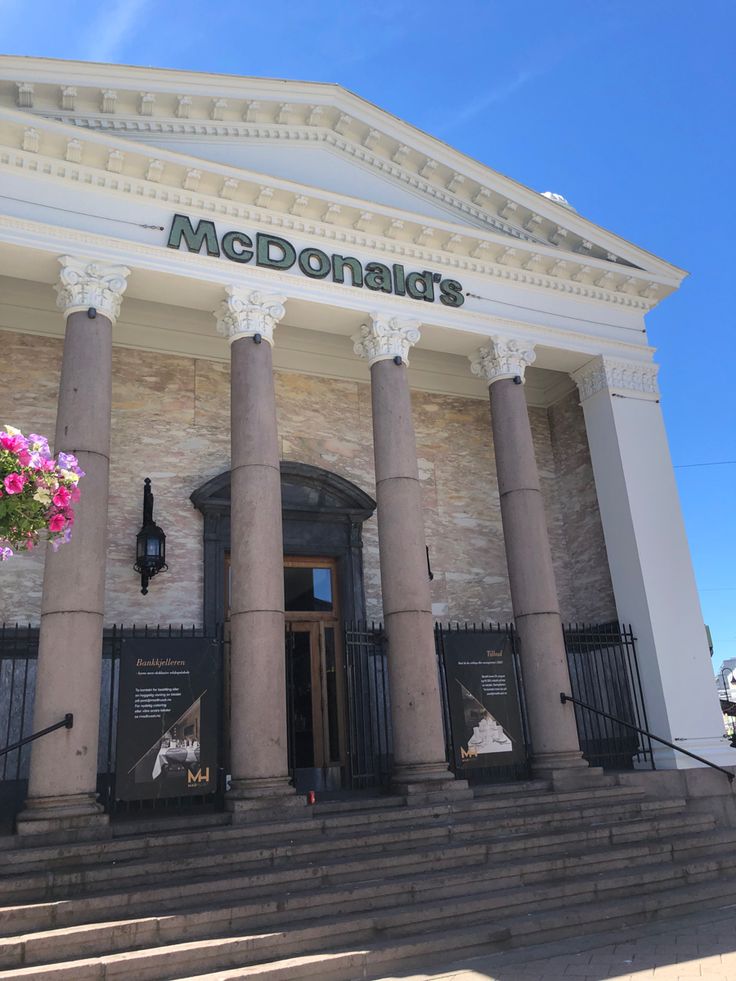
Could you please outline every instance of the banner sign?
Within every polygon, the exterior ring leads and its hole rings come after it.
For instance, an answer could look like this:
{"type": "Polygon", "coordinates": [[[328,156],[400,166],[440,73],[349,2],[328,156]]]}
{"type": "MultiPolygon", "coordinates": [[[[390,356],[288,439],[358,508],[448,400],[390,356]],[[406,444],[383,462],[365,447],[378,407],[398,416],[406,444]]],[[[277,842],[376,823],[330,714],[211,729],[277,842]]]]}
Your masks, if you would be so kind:
{"type": "Polygon", "coordinates": [[[120,666],[116,756],[116,799],[133,800],[204,795],[216,791],[220,724],[221,652],[219,642],[209,638],[183,637],[133,638],[122,639],[120,666]]]}
{"type": "Polygon", "coordinates": [[[452,734],[457,772],[483,767],[504,766],[522,763],[527,759],[511,640],[506,632],[445,631],[443,635],[444,657],[452,734]]]}

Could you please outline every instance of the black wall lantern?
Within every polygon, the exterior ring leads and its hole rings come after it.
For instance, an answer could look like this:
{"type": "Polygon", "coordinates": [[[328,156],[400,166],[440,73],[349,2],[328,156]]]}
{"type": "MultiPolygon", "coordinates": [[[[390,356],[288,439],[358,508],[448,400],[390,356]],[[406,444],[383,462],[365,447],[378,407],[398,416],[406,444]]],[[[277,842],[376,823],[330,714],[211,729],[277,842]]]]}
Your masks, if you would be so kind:
{"type": "Polygon", "coordinates": [[[151,489],[151,478],[146,478],[144,484],[143,509],[143,525],[137,536],[136,547],[136,562],[134,568],[141,576],[141,593],[146,596],[150,579],[162,571],[166,571],[168,567],[165,560],[165,533],[153,520],[153,507],[154,499],[151,489]]]}

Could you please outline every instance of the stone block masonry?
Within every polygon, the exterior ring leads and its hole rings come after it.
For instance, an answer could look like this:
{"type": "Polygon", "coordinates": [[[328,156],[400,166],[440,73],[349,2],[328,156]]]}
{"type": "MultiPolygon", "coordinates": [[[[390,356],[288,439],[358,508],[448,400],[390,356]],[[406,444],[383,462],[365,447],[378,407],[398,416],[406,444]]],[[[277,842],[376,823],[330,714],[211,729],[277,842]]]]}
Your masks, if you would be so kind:
{"type": "MultiPolygon", "coordinates": [[[[202,518],[188,499],[193,489],[230,466],[230,370],[224,363],[114,347],[112,441],[105,623],[202,623],[202,518]],[[145,598],[133,570],[135,536],[139,528],[142,481],[147,475],[154,479],[157,515],[166,533],[169,569],[145,598]]],[[[430,599],[448,610],[444,620],[510,619],[511,609],[487,401],[413,391],[412,402],[426,532],[434,575],[430,599]]],[[[608,621],[616,616],[582,413],[574,392],[548,409],[529,409],[563,620],[608,621]]],[[[281,457],[333,470],[375,496],[369,384],[279,371],[275,375],[281,457]]],[[[53,433],[62,347],[58,339],[4,331],[4,383],[0,392],[0,419],[27,431],[53,433]]],[[[0,620],[39,623],[44,548],[0,565],[0,620]]],[[[382,618],[376,517],[364,524],[365,587],[368,618],[382,618]]]]}

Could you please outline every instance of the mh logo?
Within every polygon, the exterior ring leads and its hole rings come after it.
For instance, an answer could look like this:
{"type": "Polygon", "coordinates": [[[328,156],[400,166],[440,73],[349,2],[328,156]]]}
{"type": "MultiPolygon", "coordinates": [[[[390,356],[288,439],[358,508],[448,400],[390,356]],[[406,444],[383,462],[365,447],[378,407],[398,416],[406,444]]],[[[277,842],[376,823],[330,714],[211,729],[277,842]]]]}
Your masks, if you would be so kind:
{"type": "Polygon", "coordinates": [[[203,772],[201,768],[194,772],[190,770],[187,771],[187,785],[196,784],[209,783],[210,779],[210,768],[206,767],[203,772]]]}

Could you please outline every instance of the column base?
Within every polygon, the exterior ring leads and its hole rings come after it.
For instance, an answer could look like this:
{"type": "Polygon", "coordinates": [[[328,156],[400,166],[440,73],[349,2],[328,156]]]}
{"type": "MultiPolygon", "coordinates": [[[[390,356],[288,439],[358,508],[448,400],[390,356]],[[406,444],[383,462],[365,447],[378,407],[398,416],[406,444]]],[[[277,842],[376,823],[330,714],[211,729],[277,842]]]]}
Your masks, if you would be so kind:
{"type": "Polygon", "coordinates": [[[82,837],[108,837],[110,833],[109,815],[105,813],[95,794],[77,794],[60,796],[31,798],[26,800],[24,810],[19,813],[16,820],[16,830],[19,835],[33,835],[52,834],[62,832],[79,832],[82,837]]]}
{"type": "Polygon", "coordinates": [[[391,783],[391,792],[406,797],[408,804],[441,801],[454,801],[473,798],[473,794],[466,780],[456,778],[450,770],[446,762],[438,763],[397,766],[393,773],[391,783]]]}
{"type": "Polygon", "coordinates": [[[274,777],[270,778],[244,778],[231,780],[231,787],[226,796],[224,808],[233,815],[233,823],[263,820],[270,818],[286,819],[290,817],[295,817],[311,815],[311,811],[307,811],[306,799],[302,795],[297,795],[294,787],[289,784],[288,777],[274,777]]]}
{"type": "Polygon", "coordinates": [[[536,779],[548,780],[554,790],[562,790],[582,788],[593,785],[603,776],[603,767],[591,767],[579,751],[542,754],[533,756],[531,762],[532,776],[536,779]]]}

